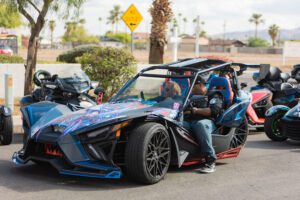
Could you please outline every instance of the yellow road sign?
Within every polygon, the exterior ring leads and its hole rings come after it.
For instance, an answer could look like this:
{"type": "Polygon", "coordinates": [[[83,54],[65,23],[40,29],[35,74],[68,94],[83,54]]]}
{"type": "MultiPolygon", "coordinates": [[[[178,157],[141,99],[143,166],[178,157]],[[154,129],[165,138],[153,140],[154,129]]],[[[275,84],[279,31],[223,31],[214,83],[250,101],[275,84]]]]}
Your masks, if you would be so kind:
{"type": "Polygon", "coordinates": [[[122,17],[122,19],[132,32],[135,30],[142,20],[143,18],[139,11],[137,9],[134,5],[133,3],[127,10],[122,17]]]}

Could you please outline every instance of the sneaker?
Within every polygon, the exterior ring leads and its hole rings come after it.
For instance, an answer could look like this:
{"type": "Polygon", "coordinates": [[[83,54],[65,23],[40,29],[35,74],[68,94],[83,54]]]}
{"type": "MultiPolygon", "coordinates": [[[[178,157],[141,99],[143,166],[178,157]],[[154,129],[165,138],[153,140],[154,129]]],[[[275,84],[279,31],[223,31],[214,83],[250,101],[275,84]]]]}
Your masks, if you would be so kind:
{"type": "Polygon", "coordinates": [[[212,173],[216,171],[216,166],[214,162],[212,163],[208,163],[204,164],[204,166],[196,170],[199,171],[201,173],[207,173],[205,174],[210,173],[212,173]]]}

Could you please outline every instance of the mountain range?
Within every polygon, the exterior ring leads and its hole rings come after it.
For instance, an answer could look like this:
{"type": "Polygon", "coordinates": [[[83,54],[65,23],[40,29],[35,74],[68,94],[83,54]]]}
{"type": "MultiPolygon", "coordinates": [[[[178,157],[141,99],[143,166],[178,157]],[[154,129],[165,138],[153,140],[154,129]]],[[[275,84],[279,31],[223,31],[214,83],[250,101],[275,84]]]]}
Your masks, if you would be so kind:
{"type": "MultiPolygon", "coordinates": [[[[293,29],[280,29],[280,34],[279,32],[278,39],[281,40],[299,40],[300,38],[300,26],[299,28],[293,29]]],[[[248,40],[249,37],[254,37],[254,30],[250,30],[252,31],[245,31],[227,32],[226,35],[226,39],[234,39],[241,40],[243,41],[248,40]]],[[[267,30],[259,30],[258,33],[258,37],[269,41],[271,40],[267,30]]],[[[223,38],[223,34],[224,33],[220,34],[211,35],[212,38],[223,38]]]]}

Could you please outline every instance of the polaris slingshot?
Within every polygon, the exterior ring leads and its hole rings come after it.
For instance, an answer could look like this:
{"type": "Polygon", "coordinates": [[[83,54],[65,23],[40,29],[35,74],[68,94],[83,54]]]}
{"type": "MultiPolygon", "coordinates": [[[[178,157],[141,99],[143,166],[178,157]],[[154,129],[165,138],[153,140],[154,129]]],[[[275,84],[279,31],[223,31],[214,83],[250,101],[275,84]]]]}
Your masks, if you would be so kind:
{"type": "Polygon", "coordinates": [[[200,59],[188,59],[168,64],[150,67],[143,70],[125,84],[115,96],[107,103],[79,111],[73,112],[66,106],[50,102],[42,102],[30,105],[28,109],[34,111],[28,120],[36,120],[30,128],[30,134],[23,148],[19,151],[13,154],[12,160],[17,164],[24,164],[29,161],[49,163],[58,170],[59,174],[97,178],[108,178],[115,179],[120,178],[123,172],[134,181],[146,184],[153,184],[159,182],[166,174],[170,165],[181,166],[201,162],[203,158],[199,146],[193,134],[183,128],[184,111],[190,108],[191,104],[198,104],[204,97],[191,98],[191,92],[198,76],[206,77],[208,87],[210,92],[218,92],[222,94],[227,106],[226,110],[215,123],[218,128],[213,136],[213,144],[217,154],[217,158],[221,159],[237,157],[246,141],[248,133],[248,126],[245,114],[251,100],[251,95],[241,90],[238,81],[238,74],[242,74],[242,70],[234,71],[233,64],[218,60],[200,59]],[[174,90],[178,91],[172,96],[168,94],[174,90]],[[40,115],[39,119],[33,118],[40,115]]]}

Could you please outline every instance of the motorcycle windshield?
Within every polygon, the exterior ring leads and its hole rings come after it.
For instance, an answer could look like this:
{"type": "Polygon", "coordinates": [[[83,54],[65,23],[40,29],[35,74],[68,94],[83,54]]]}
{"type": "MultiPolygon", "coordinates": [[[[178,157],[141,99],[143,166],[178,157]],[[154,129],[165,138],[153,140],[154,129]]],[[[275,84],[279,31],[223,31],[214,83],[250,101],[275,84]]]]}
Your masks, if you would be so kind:
{"type": "Polygon", "coordinates": [[[73,71],[69,70],[67,71],[62,71],[61,73],[57,74],[59,78],[61,83],[61,87],[62,87],[64,91],[68,92],[77,93],[79,94],[87,91],[91,89],[91,81],[87,75],[81,70],[77,70],[73,71]]]}

